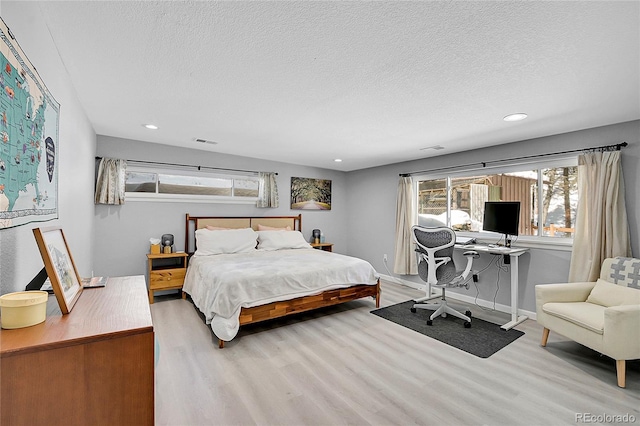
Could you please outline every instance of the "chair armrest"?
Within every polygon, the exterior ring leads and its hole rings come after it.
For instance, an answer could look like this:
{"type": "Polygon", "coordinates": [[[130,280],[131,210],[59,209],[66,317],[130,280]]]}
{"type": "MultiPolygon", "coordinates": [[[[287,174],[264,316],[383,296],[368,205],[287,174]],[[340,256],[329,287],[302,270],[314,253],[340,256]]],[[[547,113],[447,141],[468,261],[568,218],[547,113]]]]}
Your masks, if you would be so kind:
{"type": "Polygon", "coordinates": [[[468,250],[463,252],[463,255],[467,257],[470,256],[475,257],[473,258],[477,258],[479,257],[479,253],[476,251],[472,250],[468,250]]]}
{"type": "Polygon", "coordinates": [[[540,307],[546,303],[551,302],[584,302],[588,297],[596,282],[581,282],[577,283],[545,284],[535,285],[536,305],[540,307]]]}
{"type": "Polygon", "coordinates": [[[615,359],[636,359],[640,358],[640,332],[638,329],[640,322],[640,305],[623,305],[606,308],[604,312],[604,322],[603,345],[607,350],[607,355],[615,359]]]}
{"type": "Polygon", "coordinates": [[[467,258],[467,263],[463,272],[459,276],[455,278],[452,282],[456,282],[458,283],[463,282],[467,280],[470,274],[473,262],[474,259],[479,257],[479,254],[475,251],[466,251],[462,254],[467,258]]]}

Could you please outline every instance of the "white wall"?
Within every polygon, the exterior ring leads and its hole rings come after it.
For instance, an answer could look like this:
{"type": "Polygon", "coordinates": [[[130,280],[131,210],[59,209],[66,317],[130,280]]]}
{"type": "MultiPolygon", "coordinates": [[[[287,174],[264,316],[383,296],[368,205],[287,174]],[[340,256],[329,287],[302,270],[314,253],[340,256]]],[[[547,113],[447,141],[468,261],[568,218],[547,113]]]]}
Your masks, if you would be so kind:
{"type": "MultiPolygon", "coordinates": [[[[388,274],[382,261],[384,253],[388,255],[389,270],[393,270],[397,186],[400,173],[404,173],[509,158],[627,142],[629,146],[622,150],[622,161],[626,190],[627,211],[629,219],[632,250],[635,256],[640,256],[640,225],[639,221],[640,199],[637,189],[640,185],[640,120],[546,137],[460,153],[429,158],[352,172],[347,174],[347,190],[349,194],[348,225],[349,254],[369,261],[381,273],[388,274]]],[[[520,284],[519,291],[520,307],[535,312],[534,285],[540,283],[562,282],[567,280],[571,253],[566,251],[534,249],[520,258],[520,284]]],[[[498,277],[495,268],[491,268],[481,275],[479,285],[480,299],[493,301],[498,277]]],[[[509,306],[509,275],[503,272],[499,279],[499,287],[496,303],[509,306]]],[[[469,291],[460,292],[475,298],[477,290],[472,287],[469,291]]],[[[400,277],[421,284],[419,277],[404,276],[400,277]]],[[[487,259],[480,259],[478,270],[486,264],[487,259]]]]}
{"type": "Polygon", "coordinates": [[[22,290],[43,266],[41,258],[32,232],[32,228],[56,226],[63,229],[76,264],[81,275],[90,274],[92,269],[93,249],[93,181],[96,135],[77,98],[72,84],[50,36],[37,4],[29,2],[5,2],[1,4],[0,14],[53,96],[60,103],[59,143],[58,150],[58,197],[59,219],[46,222],[32,223],[14,228],[0,230],[0,294],[22,290]]]}
{"type": "Polygon", "coordinates": [[[176,250],[184,250],[185,214],[207,216],[292,216],[302,213],[302,232],[310,240],[312,230],[317,228],[324,232],[327,242],[334,242],[334,252],[347,253],[347,209],[346,174],[342,172],[217,153],[103,136],[98,136],[97,156],[204,166],[248,170],[278,172],[277,183],[279,191],[280,207],[263,209],[250,205],[144,202],[127,202],[120,206],[97,205],[95,209],[95,275],[133,275],[146,273],[146,255],[149,249],[149,238],[158,238],[164,233],[174,234],[176,250]],[[290,210],[290,185],[291,177],[302,177],[332,180],[332,210],[326,211],[290,210]]]}

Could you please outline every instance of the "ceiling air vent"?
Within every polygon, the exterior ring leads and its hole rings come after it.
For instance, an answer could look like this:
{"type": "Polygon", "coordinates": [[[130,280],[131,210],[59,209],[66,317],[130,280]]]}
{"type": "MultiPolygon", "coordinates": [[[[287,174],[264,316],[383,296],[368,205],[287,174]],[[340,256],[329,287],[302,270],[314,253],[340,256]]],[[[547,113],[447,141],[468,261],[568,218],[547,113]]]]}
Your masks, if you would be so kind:
{"type": "Polygon", "coordinates": [[[214,145],[219,143],[214,141],[198,138],[196,138],[195,141],[201,143],[209,144],[214,145]]]}
{"type": "Polygon", "coordinates": [[[428,150],[430,149],[437,150],[441,150],[445,148],[439,145],[435,145],[433,146],[426,147],[419,149],[422,151],[428,150]]]}

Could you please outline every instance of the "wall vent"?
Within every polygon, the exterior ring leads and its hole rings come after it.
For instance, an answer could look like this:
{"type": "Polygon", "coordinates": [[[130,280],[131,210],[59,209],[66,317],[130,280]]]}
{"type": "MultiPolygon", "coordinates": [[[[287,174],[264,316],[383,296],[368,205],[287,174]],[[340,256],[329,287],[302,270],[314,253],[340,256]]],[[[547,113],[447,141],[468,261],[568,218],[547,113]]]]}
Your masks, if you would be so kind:
{"type": "Polygon", "coordinates": [[[196,138],[195,141],[200,143],[204,143],[214,145],[219,143],[214,141],[198,138],[196,138]]]}

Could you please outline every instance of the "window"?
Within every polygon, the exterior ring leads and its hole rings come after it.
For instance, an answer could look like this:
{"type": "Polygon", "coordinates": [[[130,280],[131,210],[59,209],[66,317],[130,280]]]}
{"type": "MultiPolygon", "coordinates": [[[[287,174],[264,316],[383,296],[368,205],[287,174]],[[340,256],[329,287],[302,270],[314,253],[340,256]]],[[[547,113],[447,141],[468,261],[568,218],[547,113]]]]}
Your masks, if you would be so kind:
{"type": "Polygon", "coordinates": [[[125,193],[138,192],[155,193],[157,186],[157,174],[153,173],[137,172],[131,171],[127,171],[125,179],[126,179],[125,186],[125,193]]]}
{"type": "Polygon", "coordinates": [[[129,167],[126,173],[126,200],[168,201],[181,202],[201,202],[254,203],[258,198],[259,190],[259,178],[254,175],[230,175],[218,173],[176,171],[158,172],[147,169],[135,167],[129,167]]]}
{"type": "Polygon", "coordinates": [[[558,161],[522,166],[511,166],[501,170],[496,168],[482,174],[470,172],[435,178],[424,177],[417,180],[418,206],[418,224],[425,226],[443,224],[459,231],[482,232],[485,201],[520,201],[519,236],[539,236],[569,239],[573,237],[577,204],[577,159],[565,159],[558,161]]]}

